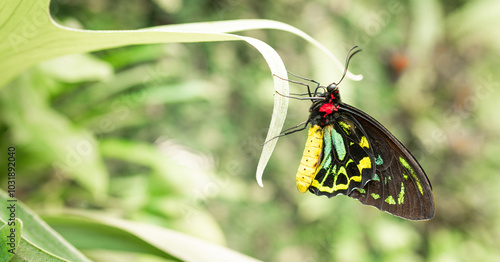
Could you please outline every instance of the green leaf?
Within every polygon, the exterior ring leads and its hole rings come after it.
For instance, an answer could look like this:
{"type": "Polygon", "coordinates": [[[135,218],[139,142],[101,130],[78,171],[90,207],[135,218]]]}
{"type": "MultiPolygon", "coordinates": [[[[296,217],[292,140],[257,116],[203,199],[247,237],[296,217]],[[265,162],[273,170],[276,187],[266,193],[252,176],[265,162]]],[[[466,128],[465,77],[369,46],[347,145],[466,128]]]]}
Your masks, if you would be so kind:
{"type": "MultiPolygon", "coordinates": [[[[252,38],[227,33],[253,29],[272,29],[283,30],[298,35],[322,50],[329,57],[333,60],[340,70],[344,71],[344,66],[323,46],[302,31],[286,24],[270,20],[241,20],[174,25],[135,30],[109,31],[99,31],[72,29],[56,24],[50,17],[48,10],[50,0],[30,1],[16,1],[0,0],[0,39],[7,39],[0,42],[0,71],[3,75],[0,79],[0,88],[25,69],[42,61],[63,55],[88,52],[129,45],[155,43],[178,43],[201,42],[230,41],[245,41],[253,46],[262,54],[269,66],[272,74],[286,79],[286,69],[277,52],[264,42],[252,38]]],[[[266,140],[276,136],[280,133],[287,113],[288,99],[282,96],[275,95],[275,102],[270,125],[266,140]]],[[[257,167],[256,178],[258,183],[262,186],[262,177],[264,169],[278,140],[275,139],[265,144],[257,167]]],[[[274,77],[275,91],[288,96],[288,82],[274,77]]],[[[346,77],[360,81],[361,76],[356,76],[348,72],[346,77]]]]}
{"type": "Polygon", "coordinates": [[[106,193],[108,185],[108,173],[104,166],[100,153],[97,149],[97,141],[92,134],[75,125],[65,116],[58,112],[50,105],[48,100],[43,98],[35,83],[28,81],[24,76],[15,80],[12,84],[18,84],[0,91],[0,115],[13,131],[14,143],[24,147],[28,151],[33,152],[40,157],[38,160],[52,166],[56,171],[58,175],[73,178],[97,198],[101,198],[106,193]]]}
{"type": "Polygon", "coordinates": [[[8,261],[14,256],[18,249],[21,238],[22,226],[22,222],[17,218],[13,220],[6,222],[0,218],[0,221],[4,224],[0,229],[0,239],[6,241],[1,243],[5,243],[0,246],[0,261],[8,261]]]}
{"type": "MultiPolygon", "coordinates": [[[[17,219],[16,222],[21,219],[23,225],[21,237],[15,256],[10,261],[89,261],[86,257],[77,250],[28,208],[24,204],[19,201],[15,202],[6,202],[11,199],[6,192],[0,190],[0,203],[15,203],[15,210],[10,210],[6,208],[0,208],[0,223],[7,224],[2,218],[12,217],[11,211],[17,219]]],[[[0,248],[0,256],[4,253],[0,248]]],[[[16,230],[21,224],[16,224],[16,230]]],[[[17,232],[21,233],[21,228],[17,232]]]]}
{"type": "Polygon", "coordinates": [[[207,242],[182,233],[160,227],[137,222],[133,222],[110,217],[109,215],[99,215],[82,211],[73,211],[43,216],[47,221],[67,239],[77,247],[83,250],[113,250],[119,252],[131,252],[152,254],[167,259],[172,259],[176,261],[191,261],[206,262],[215,261],[223,262],[225,261],[254,262],[258,260],[236,252],[227,248],[207,242]]]}
{"type": "Polygon", "coordinates": [[[32,261],[60,262],[68,262],[69,260],[64,259],[53,254],[43,249],[29,241],[25,239],[21,239],[21,243],[17,251],[15,256],[10,260],[11,262],[32,261]]]}
{"type": "Polygon", "coordinates": [[[59,57],[40,63],[39,67],[44,73],[53,77],[60,81],[71,83],[75,83],[85,81],[103,80],[112,75],[113,71],[112,66],[88,54],[73,54],[59,57]]]}

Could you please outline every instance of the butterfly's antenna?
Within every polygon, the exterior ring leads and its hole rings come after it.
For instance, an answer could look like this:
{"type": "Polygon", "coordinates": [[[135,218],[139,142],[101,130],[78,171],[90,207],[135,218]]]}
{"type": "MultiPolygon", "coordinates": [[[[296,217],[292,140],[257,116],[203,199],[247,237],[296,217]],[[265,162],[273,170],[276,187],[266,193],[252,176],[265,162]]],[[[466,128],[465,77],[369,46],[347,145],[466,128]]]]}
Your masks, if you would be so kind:
{"type": "Polygon", "coordinates": [[[346,75],[348,68],[349,63],[353,56],[358,53],[362,51],[363,50],[359,49],[355,51],[351,54],[351,52],[355,49],[359,47],[357,46],[353,46],[348,52],[346,59],[344,72],[342,78],[338,81],[339,82],[334,84],[337,85],[343,80],[346,75]]]}

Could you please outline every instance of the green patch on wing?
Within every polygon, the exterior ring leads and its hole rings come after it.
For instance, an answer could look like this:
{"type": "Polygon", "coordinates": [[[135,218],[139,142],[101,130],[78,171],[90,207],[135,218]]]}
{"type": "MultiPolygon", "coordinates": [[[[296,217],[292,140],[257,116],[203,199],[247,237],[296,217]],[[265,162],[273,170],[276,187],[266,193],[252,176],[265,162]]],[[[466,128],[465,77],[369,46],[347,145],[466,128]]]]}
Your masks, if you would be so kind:
{"type": "Polygon", "coordinates": [[[364,189],[356,188],[357,191],[362,194],[366,194],[366,190],[364,189]]]}
{"type": "Polygon", "coordinates": [[[338,121],[338,125],[339,124],[342,129],[343,127],[343,129],[347,135],[351,135],[350,134],[351,125],[348,124],[343,121],[338,121]]]}
{"type": "Polygon", "coordinates": [[[393,197],[392,196],[388,196],[385,200],[385,202],[391,205],[395,205],[396,203],[393,197]]]}
{"type": "MultiPolygon", "coordinates": [[[[400,163],[408,170],[413,178],[414,178],[415,182],[416,183],[420,193],[423,195],[424,194],[423,191],[422,184],[421,186],[420,181],[415,172],[407,162],[405,159],[400,156],[399,159],[400,163]]],[[[405,178],[406,180],[406,177],[405,178]]]]}
{"type": "Polygon", "coordinates": [[[333,140],[334,146],[338,156],[339,160],[342,161],[344,160],[346,153],[346,148],[344,144],[344,141],[341,134],[340,134],[333,128],[328,128],[328,130],[326,130],[331,132],[325,132],[325,137],[331,134],[331,136],[333,140]]]}
{"type": "Polygon", "coordinates": [[[401,184],[401,188],[400,192],[398,196],[398,204],[400,205],[404,203],[404,199],[405,189],[403,181],[401,184]]]}

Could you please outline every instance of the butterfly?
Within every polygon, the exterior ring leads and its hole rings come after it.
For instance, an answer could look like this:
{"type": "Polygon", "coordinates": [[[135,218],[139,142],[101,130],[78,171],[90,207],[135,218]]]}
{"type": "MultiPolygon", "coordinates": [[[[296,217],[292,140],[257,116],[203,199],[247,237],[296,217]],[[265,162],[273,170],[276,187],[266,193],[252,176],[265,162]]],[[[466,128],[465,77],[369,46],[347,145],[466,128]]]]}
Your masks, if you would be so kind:
{"type": "Polygon", "coordinates": [[[333,197],[339,194],[345,195],[358,200],[363,204],[375,207],[396,216],[410,220],[428,220],[434,216],[434,203],[431,184],[420,164],[405,146],[379,122],[361,110],[342,102],[338,86],[346,74],[349,61],[360,49],[350,54],[357,46],[348,51],[344,74],[340,80],[325,87],[313,80],[294,75],[305,80],[311,81],[317,84],[316,89],[311,93],[309,86],[301,82],[286,80],[307,86],[308,90],[307,97],[287,97],[305,100],[311,100],[312,104],[309,110],[310,114],[307,120],[296,126],[282,132],[280,136],[286,135],[303,130],[309,125],[308,137],[296,177],[296,181],[299,192],[303,193],[309,191],[319,196],[333,197]]]}

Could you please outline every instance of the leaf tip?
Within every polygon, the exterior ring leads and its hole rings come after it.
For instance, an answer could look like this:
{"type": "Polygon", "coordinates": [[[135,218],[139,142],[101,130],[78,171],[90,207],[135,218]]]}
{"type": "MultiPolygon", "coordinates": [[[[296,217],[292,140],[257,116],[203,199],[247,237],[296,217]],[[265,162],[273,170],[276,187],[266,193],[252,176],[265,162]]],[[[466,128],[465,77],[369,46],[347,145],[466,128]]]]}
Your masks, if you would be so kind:
{"type": "Polygon", "coordinates": [[[262,179],[262,176],[257,176],[256,181],[257,179],[257,182],[260,187],[264,187],[262,179]]]}

